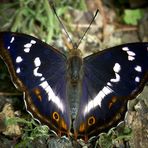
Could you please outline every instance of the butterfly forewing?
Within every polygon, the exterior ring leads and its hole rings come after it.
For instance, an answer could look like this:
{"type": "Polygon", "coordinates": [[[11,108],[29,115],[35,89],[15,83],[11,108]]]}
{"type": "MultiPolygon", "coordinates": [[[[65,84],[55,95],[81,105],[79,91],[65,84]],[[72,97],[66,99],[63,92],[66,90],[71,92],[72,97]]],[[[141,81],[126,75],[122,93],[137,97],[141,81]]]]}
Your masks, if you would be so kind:
{"type": "Polygon", "coordinates": [[[145,84],[148,80],[148,43],[134,43],[132,44],[126,44],[111,48],[84,58],[83,73],[84,73],[83,77],[82,88],[82,96],[80,102],[80,106],[78,115],[75,121],[75,131],[76,135],[90,137],[96,135],[102,131],[104,131],[113,126],[117,124],[123,118],[125,113],[128,100],[133,98],[137,96],[142,90],[145,84]]]}
{"type": "Polygon", "coordinates": [[[25,92],[25,101],[27,105],[28,110],[39,120],[40,120],[44,123],[49,125],[53,130],[57,131],[61,131],[68,132],[70,127],[70,119],[68,103],[66,97],[66,57],[62,54],[52,47],[48,45],[33,37],[23,34],[5,32],[0,34],[0,49],[1,55],[8,67],[12,77],[13,81],[21,90],[25,92]]]}

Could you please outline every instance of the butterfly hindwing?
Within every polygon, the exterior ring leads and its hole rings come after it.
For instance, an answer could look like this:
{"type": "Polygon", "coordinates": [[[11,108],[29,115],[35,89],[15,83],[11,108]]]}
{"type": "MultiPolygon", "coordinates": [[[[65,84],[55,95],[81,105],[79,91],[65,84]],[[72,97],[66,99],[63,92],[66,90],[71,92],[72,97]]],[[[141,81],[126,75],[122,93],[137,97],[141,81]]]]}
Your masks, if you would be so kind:
{"type": "Polygon", "coordinates": [[[12,33],[8,32],[0,33],[0,49],[1,55],[8,67],[12,77],[13,81],[17,87],[21,90],[25,92],[25,98],[24,98],[27,108],[29,112],[34,115],[34,117],[46,124],[50,127],[57,132],[63,132],[68,133],[70,126],[70,121],[69,108],[66,96],[66,57],[58,51],[52,47],[48,45],[33,37],[24,34],[12,33]]]}
{"type": "Polygon", "coordinates": [[[90,137],[98,134],[102,131],[106,131],[109,128],[117,124],[120,120],[124,118],[125,113],[128,100],[133,98],[137,96],[142,90],[145,84],[148,80],[148,43],[132,43],[130,44],[120,45],[89,56],[84,58],[83,65],[83,70],[84,76],[83,74],[82,91],[82,96],[80,101],[80,105],[79,112],[74,124],[75,130],[76,135],[83,137],[90,137]]]}

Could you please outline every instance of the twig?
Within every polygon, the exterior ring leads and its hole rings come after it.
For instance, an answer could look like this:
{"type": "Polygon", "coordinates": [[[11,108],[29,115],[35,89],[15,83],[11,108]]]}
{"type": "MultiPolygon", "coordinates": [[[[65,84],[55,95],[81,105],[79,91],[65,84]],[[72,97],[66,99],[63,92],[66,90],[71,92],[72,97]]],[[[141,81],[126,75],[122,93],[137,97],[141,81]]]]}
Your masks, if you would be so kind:
{"type": "Polygon", "coordinates": [[[120,24],[116,22],[113,24],[117,27],[116,31],[135,31],[139,28],[136,26],[128,25],[124,24],[126,25],[122,24],[120,24]]]}
{"type": "Polygon", "coordinates": [[[21,94],[22,93],[17,93],[5,92],[0,92],[0,96],[20,96],[21,94]]]}
{"type": "MultiPolygon", "coordinates": [[[[90,24],[78,24],[80,25],[76,24],[66,24],[67,26],[75,28],[78,26],[78,28],[88,28],[88,25],[90,24]]],[[[97,28],[99,27],[95,24],[93,24],[92,23],[91,28],[97,28]]]]}

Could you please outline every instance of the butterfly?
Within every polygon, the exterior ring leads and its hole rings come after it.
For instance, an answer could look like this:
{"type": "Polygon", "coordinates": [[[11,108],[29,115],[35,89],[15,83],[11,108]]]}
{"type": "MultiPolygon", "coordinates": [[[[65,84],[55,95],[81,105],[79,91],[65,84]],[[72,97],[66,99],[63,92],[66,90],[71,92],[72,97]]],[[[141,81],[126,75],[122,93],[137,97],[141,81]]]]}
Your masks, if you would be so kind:
{"type": "Polygon", "coordinates": [[[81,53],[78,49],[75,49],[70,52],[67,57],[58,50],[34,37],[20,33],[4,32],[0,32],[0,55],[8,67],[12,80],[17,88],[24,92],[24,101],[28,112],[37,120],[43,124],[48,125],[50,129],[60,135],[68,135],[72,134],[77,138],[88,139],[117,125],[124,117],[125,113],[127,110],[127,101],[136,97],[143,89],[148,80],[148,43],[133,43],[125,44],[110,48],[91,55],[84,58],[82,58],[81,53]]]}

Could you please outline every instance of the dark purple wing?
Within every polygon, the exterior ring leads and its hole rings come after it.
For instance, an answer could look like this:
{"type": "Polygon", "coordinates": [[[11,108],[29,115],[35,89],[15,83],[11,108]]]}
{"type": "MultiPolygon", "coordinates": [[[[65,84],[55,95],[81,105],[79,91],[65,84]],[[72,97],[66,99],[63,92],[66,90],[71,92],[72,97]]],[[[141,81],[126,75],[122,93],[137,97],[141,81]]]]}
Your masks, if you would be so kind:
{"type": "Polygon", "coordinates": [[[99,134],[100,132],[108,130],[107,129],[118,124],[124,117],[128,100],[136,97],[142,90],[145,84],[148,80],[148,43],[134,43],[132,44],[126,44],[111,48],[84,58],[84,70],[82,89],[82,95],[80,103],[79,113],[75,121],[74,126],[75,134],[80,137],[85,137],[86,139],[99,134]]]}
{"type": "Polygon", "coordinates": [[[69,133],[70,123],[69,106],[66,97],[66,57],[62,54],[52,47],[48,45],[33,37],[24,34],[5,32],[0,33],[0,55],[4,60],[8,67],[14,83],[20,90],[24,92],[24,98],[26,105],[27,109],[35,118],[44,123],[48,125],[53,130],[59,133],[69,133]]]}

